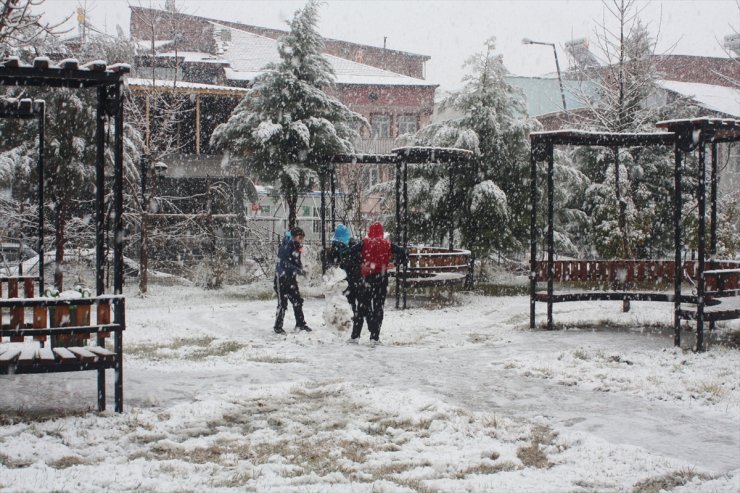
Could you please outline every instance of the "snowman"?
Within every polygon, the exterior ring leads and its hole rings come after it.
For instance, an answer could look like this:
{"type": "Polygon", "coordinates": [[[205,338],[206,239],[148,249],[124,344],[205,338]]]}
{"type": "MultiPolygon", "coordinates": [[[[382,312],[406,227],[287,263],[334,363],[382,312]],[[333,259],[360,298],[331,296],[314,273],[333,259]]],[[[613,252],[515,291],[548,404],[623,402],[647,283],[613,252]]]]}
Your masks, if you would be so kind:
{"type": "Polygon", "coordinates": [[[327,327],[341,333],[350,331],[352,327],[352,319],[353,315],[352,310],[344,293],[348,286],[345,271],[337,267],[332,267],[328,269],[323,277],[326,301],[323,313],[324,320],[327,327]]]}

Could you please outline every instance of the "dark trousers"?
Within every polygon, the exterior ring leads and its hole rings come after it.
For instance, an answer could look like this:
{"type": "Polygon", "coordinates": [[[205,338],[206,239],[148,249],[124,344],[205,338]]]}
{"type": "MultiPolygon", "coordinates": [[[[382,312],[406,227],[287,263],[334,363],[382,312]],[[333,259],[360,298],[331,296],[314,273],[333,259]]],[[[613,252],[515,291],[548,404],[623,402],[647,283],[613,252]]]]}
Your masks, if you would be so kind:
{"type": "Polygon", "coordinates": [[[305,326],[305,321],[302,308],[303,302],[303,298],[301,297],[295,276],[276,276],[274,286],[278,299],[276,317],[274,328],[280,330],[283,326],[283,321],[289,300],[293,306],[294,313],[297,327],[301,327],[305,326]]]}
{"type": "Polygon", "coordinates": [[[388,283],[388,277],[384,274],[377,274],[364,277],[359,287],[358,300],[358,312],[356,317],[356,321],[353,327],[352,338],[359,338],[362,328],[363,320],[367,320],[368,329],[372,340],[379,340],[379,335],[382,324],[384,313],[384,305],[387,293],[388,283]]]}
{"type": "Polygon", "coordinates": [[[357,306],[359,302],[359,295],[360,284],[359,280],[357,281],[351,281],[347,280],[347,288],[342,292],[347,298],[347,302],[352,310],[352,319],[353,323],[357,316],[357,306]]]}

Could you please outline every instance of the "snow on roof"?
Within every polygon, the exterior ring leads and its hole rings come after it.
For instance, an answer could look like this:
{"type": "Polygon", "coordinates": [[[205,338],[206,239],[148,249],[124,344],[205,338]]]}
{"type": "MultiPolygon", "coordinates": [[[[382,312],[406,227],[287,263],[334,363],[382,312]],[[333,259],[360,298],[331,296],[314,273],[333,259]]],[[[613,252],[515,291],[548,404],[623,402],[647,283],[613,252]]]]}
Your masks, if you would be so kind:
{"type": "MultiPolygon", "coordinates": [[[[280,61],[277,40],[213,22],[211,23],[222,31],[226,30],[230,32],[230,40],[224,40],[223,35],[219,32],[220,38],[217,42],[222,51],[219,55],[230,62],[232,70],[226,73],[228,78],[236,80],[251,80],[264,71],[264,67],[269,63],[276,63],[280,61]]],[[[342,84],[425,86],[437,86],[427,81],[411,77],[330,55],[324,54],[334,69],[337,83],[342,84]]]]}
{"type": "MultiPolygon", "coordinates": [[[[228,61],[221,58],[218,58],[211,54],[206,52],[188,51],[177,51],[177,57],[182,58],[185,63],[205,63],[228,64],[228,61]]],[[[158,53],[156,56],[160,58],[171,58],[176,56],[174,51],[158,53]]]]}
{"type": "Polygon", "coordinates": [[[663,80],[658,80],[657,84],[664,89],[680,94],[680,95],[690,97],[702,106],[711,110],[734,116],[740,116],[740,91],[734,88],[730,87],[706,84],[663,80]]]}
{"type": "MultiPolygon", "coordinates": [[[[181,89],[201,90],[206,91],[231,92],[240,95],[246,92],[246,89],[239,87],[217,85],[191,82],[177,81],[176,88],[181,89]]],[[[136,78],[129,78],[127,80],[130,87],[143,87],[152,88],[152,79],[136,78]]],[[[173,80],[159,79],[154,80],[154,87],[159,88],[167,88],[174,89],[173,80]]]]}

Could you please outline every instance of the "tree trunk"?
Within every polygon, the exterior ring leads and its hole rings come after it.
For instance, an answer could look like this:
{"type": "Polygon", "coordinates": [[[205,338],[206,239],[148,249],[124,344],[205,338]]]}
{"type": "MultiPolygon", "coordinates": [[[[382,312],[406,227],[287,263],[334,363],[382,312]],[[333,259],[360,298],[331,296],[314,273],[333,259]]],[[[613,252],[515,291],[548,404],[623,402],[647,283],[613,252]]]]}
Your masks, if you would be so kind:
{"type": "Polygon", "coordinates": [[[283,180],[283,187],[288,209],[288,228],[291,229],[295,227],[297,222],[297,198],[298,193],[295,185],[290,178],[286,177],[283,180]]]}
{"type": "Polygon", "coordinates": [[[234,235],[236,237],[235,250],[238,265],[243,265],[243,259],[242,228],[246,228],[247,218],[245,212],[244,204],[246,180],[246,177],[241,176],[237,182],[234,207],[236,208],[237,224],[234,235]]]}

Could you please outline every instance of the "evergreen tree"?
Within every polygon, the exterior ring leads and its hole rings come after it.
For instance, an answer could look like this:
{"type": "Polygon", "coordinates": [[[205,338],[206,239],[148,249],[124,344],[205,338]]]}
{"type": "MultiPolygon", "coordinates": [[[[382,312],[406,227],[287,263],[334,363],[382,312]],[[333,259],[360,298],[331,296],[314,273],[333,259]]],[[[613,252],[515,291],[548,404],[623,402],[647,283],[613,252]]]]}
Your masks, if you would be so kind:
{"type": "MultiPolygon", "coordinates": [[[[96,141],[95,137],[96,93],[92,90],[60,88],[10,88],[4,96],[29,97],[45,100],[46,105],[45,134],[45,213],[51,216],[54,231],[51,237],[54,241],[56,270],[54,274],[54,285],[63,290],[63,269],[66,245],[69,238],[73,238],[77,246],[88,248],[93,245],[95,222],[92,218],[92,205],[94,198],[96,141]]],[[[16,119],[0,119],[0,183],[11,186],[14,200],[20,209],[34,208],[37,198],[37,172],[35,164],[38,151],[36,126],[16,119]]],[[[129,183],[137,184],[137,162],[142,139],[132,126],[124,125],[124,177],[129,183]]],[[[107,144],[106,165],[110,170],[113,163],[113,140],[112,121],[108,121],[109,129],[106,133],[107,144]]],[[[55,39],[38,40],[37,50],[42,53],[59,49],[55,39]]],[[[20,51],[27,56],[33,56],[30,52],[20,51]]],[[[112,204],[109,196],[106,203],[112,204]]]]}
{"type": "Polygon", "coordinates": [[[358,136],[354,128],[368,124],[361,116],[349,110],[337,99],[323,92],[333,84],[334,74],[330,63],[322,54],[324,43],[317,31],[319,1],[310,0],[304,8],[297,11],[290,25],[290,32],[278,40],[280,62],[268,65],[263,73],[256,78],[253,86],[232,113],[228,121],[215,129],[211,141],[215,147],[226,150],[233,156],[244,161],[245,166],[263,182],[279,182],[281,191],[288,205],[290,227],[295,226],[298,192],[314,178],[320,167],[334,155],[354,152],[351,140],[358,136]]]}
{"type": "MultiPolygon", "coordinates": [[[[491,38],[486,42],[484,51],[469,58],[464,65],[470,71],[463,79],[464,86],[444,100],[440,109],[449,110],[462,116],[425,127],[413,136],[400,138],[400,144],[462,148],[474,151],[476,157],[465,169],[456,169],[452,207],[462,219],[458,225],[464,244],[480,256],[496,251],[521,249],[528,234],[528,134],[537,124],[526,118],[526,108],[521,93],[505,80],[506,71],[500,55],[495,54],[495,39],[491,38]]],[[[410,199],[428,211],[427,222],[444,230],[448,206],[446,198],[448,186],[447,170],[438,166],[414,169],[415,175],[422,183],[412,188],[420,193],[410,199]]]]}

